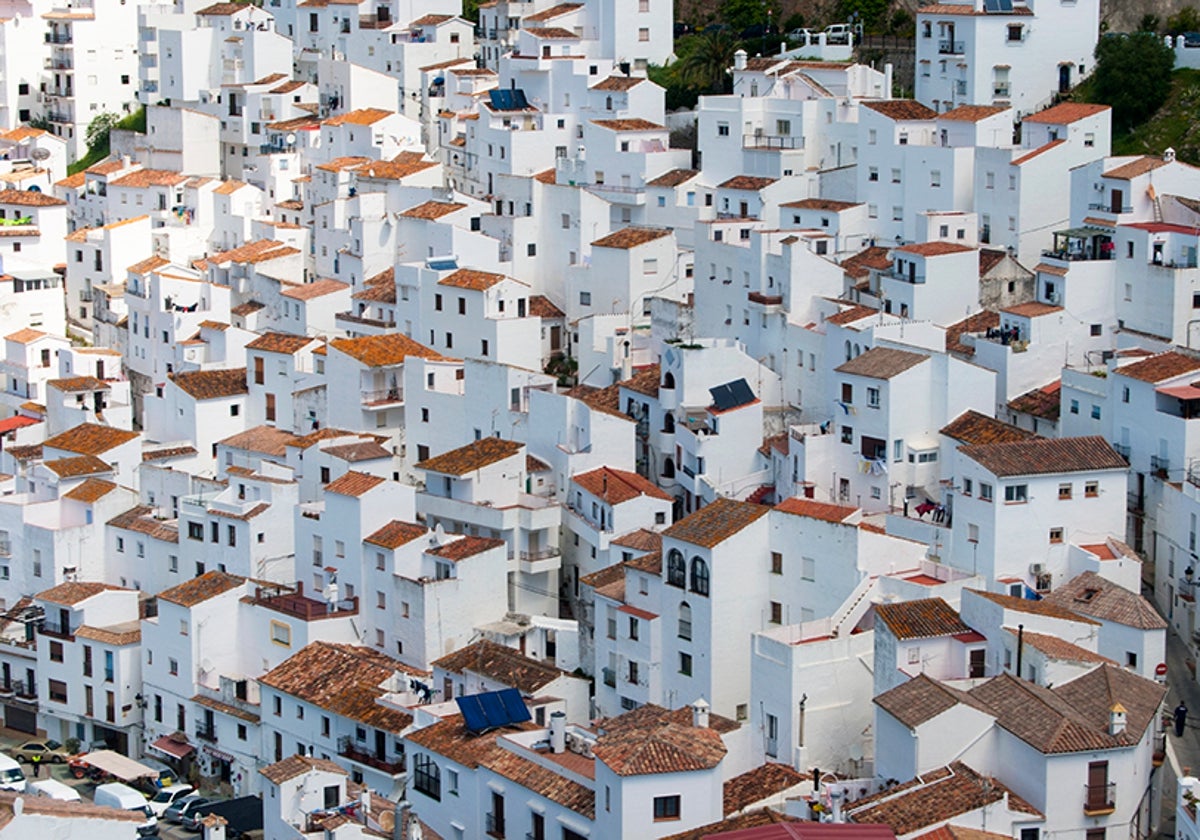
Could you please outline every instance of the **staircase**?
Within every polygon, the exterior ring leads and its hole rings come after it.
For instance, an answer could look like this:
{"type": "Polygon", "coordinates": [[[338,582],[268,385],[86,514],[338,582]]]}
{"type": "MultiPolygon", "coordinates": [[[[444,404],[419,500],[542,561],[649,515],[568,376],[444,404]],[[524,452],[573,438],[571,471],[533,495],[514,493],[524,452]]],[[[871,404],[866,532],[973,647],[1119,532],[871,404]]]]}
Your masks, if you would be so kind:
{"type": "Polygon", "coordinates": [[[766,499],[774,493],[775,486],[769,485],[761,485],[748,496],[745,501],[754,504],[767,504],[766,499]]]}
{"type": "Polygon", "coordinates": [[[845,632],[850,633],[866,613],[872,603],[869,596],[874,592],[878,583],[878,577],[866,577],[859,583],[831,618],[831,635],[836,637],[845,632]]]}

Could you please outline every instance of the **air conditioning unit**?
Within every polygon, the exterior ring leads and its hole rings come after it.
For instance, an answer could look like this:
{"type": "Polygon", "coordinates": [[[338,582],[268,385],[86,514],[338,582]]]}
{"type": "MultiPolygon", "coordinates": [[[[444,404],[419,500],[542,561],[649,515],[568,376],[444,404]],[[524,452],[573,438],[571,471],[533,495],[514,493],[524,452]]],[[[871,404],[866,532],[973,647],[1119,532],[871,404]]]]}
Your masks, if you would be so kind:
{"type": "Polygon", "coordinates": [[[1040,562],[1030,563],[1029,570],[1030,574],[1036,576],[1043,574],[1045,571],[1045,564],[1040,562]]]}

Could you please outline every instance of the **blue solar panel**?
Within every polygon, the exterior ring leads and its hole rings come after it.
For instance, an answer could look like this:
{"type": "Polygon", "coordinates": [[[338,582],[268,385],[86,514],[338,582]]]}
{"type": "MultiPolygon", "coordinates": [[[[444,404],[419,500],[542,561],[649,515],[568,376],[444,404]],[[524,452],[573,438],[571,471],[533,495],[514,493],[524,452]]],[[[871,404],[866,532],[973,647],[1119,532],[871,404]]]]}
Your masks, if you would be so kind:
{"type": "Polygon", "coordinates": [[[497,693],[511,723],[521,723],[532,719],[530,713],[517,689],[505,689],[497,693]]]}
{"type": "Polygon", "coordinates": [[[490,727],[476,694],[471,696],[463,696],[455,698],[459,709],[463,716],[465,726],[469,732],[482,732],[490,727]]]}
{"type": "Polygon", "coordinates": [[[525,109],[528,105],[525,93],[522,89],[512,89],[512,106],[514,110],[520,110],[525,109]]]}
{"type": "Polygon", "coordinates": [[[496,727],[506,726],[510,723],[507,712],[497,693],[489,692],[477,696],[488,722],[489,726],[496,727]]]}
{"type": "Polygon", "coordinates": [[[458,269],[457,260],[452,259],[432,259],[427,261],[427,267],[432,270],[441,271],[450,271],[458,269]]]}

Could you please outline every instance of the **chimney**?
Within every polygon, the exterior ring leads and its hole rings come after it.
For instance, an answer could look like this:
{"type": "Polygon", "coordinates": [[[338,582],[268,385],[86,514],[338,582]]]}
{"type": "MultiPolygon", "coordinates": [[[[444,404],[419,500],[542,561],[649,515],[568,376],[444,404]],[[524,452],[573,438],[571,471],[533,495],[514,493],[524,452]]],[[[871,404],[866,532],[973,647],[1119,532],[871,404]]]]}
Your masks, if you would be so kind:
{"type": "Polygon", "coordinates": [[[831,814],[831,822],[836,823],[840,823],[844,822],[842,811],[843,800],[845,795],[844,789],[837,787],[830,790],[831,814]]]}
{"type": "Polygon", "coordinates": [[[708,728],[710,724],[710,705],[701,697],[696,700],[691,706],[692,712],[692,726],[698,728],[708,728]]]}
{"type": "Polygon", "coordinates": [[[602,469],[602,498],[607,498],[607,471],[602,469]]]}
{"type": "Polygon", "coordinates": [[[328,611],[331,613],[336,611],[337,607],[339,588],[337,582],[332,580],[326,585],[326,596],[328,611]]]}
{"type": "Polygon", "coordinates": [[[411,812],[411,805],[406,798],[394,803],[393,810],[393,815],[391,835],[393,840],[406,840],[404,828],[406,818],[410,816],[411,812]]]}
{"type": "Polygon", "coordinates": [[[565,715],[562,711],[556,711],[551,714],[549,727],[551,748],[552,753],[557,754],[562,754],[566,750],[565,715]]]}
{"type": "Polygon", "coordinates": [[[1109,723],[1108,730],[1110,735],[1115,736],[1125,731],[1127,719],[1127,710],[1118,702],[1109,710],[1109,723]]]}
{"type": "Polygon", "coordinates": [[[360,801],[362,816],[362,822],[365,826],[368,822],[368,818],[371,807],[371,793],[369,789],[364,788],[360,796],[360,801]]]}
{"type": "Polygon", "coordinates": [[[747,65],[747,54],[745,50],[739,48],[734,55],[734,70],[745,70],[747,65]]]}
{"type": "Polygon", "coordinates": [[[1168,163],[1174,162],[1176,158],[1176,153],[1174,149],[1169,147],[1163,152],[1163,160],[1168,163]]]}

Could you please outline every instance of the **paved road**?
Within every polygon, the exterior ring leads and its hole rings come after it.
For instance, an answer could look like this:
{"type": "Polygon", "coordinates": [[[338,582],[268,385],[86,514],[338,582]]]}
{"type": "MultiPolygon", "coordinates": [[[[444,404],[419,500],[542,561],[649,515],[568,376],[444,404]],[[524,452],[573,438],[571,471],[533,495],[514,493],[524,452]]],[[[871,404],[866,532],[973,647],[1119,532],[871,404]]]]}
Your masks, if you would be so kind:
{"type": "Polygon", "coordinates": [[[1188,664],[1191,656],[1187,646],[1172,627],[1167,630],[1168,695],[1164,706],[1169,710],[1173,709],[1182,701],[1191,710],[1183,737],[1176,737],[1172,728],[1167,737],[1167,760],[1162,769],[1165,773],[1163,781],[1163,816],[1160,826],[1160,836],[1174,837],[1174,813],[1177,778],[1190,773],[1200,773],[1200,684],[1196,681],[1188,664]]]}

